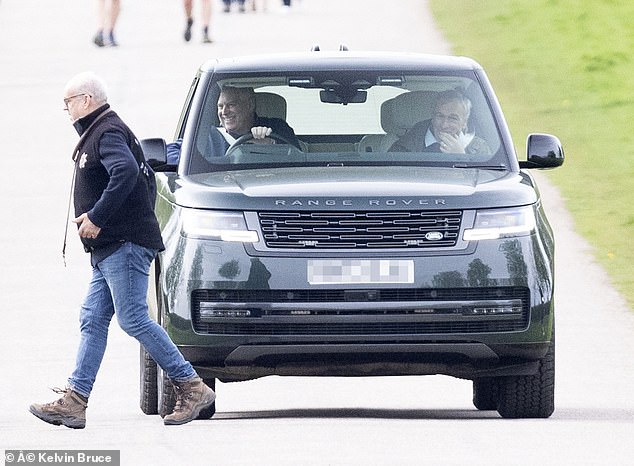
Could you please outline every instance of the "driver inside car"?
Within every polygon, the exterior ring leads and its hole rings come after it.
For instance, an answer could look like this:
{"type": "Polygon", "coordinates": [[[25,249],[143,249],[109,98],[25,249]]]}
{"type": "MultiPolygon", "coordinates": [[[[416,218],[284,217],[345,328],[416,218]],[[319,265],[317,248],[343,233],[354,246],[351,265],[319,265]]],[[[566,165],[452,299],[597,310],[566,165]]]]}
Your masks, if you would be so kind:
{"type": "MultiPolygon", "coordinates": [[[[210,133],[210,153],[214,156],[224,155],[229,147],[239,138],[250,133],[255,143],[275,143],[277,134],[281,140],[286,140],[299,149],[300,144],[293,130],[283,119],[258,116],[256,112],[256,104],[254,88],[248,87],[242,87],[224,86],[221,90],[217,105],[217,112],[221,127],[212,129],[210,133]]],[[[178,164],[181,148],[182,140],[179,139],[167,145],[167,163],[172,164],[178,164]]]]}

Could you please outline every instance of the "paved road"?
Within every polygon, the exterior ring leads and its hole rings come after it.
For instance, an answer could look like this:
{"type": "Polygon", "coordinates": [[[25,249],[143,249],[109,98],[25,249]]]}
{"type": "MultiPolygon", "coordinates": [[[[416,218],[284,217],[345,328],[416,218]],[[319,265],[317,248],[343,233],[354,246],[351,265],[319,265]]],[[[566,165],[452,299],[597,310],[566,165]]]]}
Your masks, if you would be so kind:
{"type": "Polygon", "coordinates": [[[277,0],[269,0],[268,14],[222,15],[217,1],[213,23],[214,44],[183,43],[181,1],[124,0],[119,29],[119,49],[97,49],[90,42],[94,27],[93,6],[89,1],[3,0],[0,4],[0,120],[2,141],[0,199],[4,200],[0,230],[0,303],[4,315],[0,327],[0,370],[5,389],[0,401],[0,449],[119,449],[123,465],[252,464],[631,464],[634,427],[634,373],[631,362],[634,352],[634,318],[591,258],[589,246],[578,236],[557,192],[542,177],[542,190],[558,241],[557,290],[558,336],[557,410],[550,420],[502,420],[494,413],[479,413],[472,408],[470,383],[444,377],[342,379],[270,378],[236,384],[219,384],[218,415],[210,422],[196,422],[177,428],[165,428],[157,417],[144,416],[138,408],[138,346],[113,325],[109,349],[88,410],[88,427],[83,431],[55,428],[38,421],[26,411],[30,402],[51,400],[50,386],[63,385],[72,365],[78,338],[77,311],[89,277],[88,260],[71,234],[66,268],[60,254],[71,171],[70,152],[77,138],[62,110],[61,91],[69,76],[88,68],[104,76],[110,85],[111,102],[140,137],[161,136],[170,139],[189,83],[197,66],[208,57],[264,52],[305,50],[318,42],[323,49],[334,49],[342,42],[355,49],[400,50],[442,53],[451,50],[434,28],[423,0],[401,0],[387,3],[376,0],[302,0],[300,7],[287,14],[278,13],[277,0]]]}

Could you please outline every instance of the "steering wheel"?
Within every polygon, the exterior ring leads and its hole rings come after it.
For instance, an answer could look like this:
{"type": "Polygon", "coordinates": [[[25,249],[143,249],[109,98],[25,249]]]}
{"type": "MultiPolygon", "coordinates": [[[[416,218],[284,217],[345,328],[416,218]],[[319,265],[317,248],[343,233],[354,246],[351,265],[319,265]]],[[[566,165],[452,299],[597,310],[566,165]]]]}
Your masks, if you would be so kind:
{"type": "MultiPolygon", "coordinates": [[[[234,141],[226,151],[225,156],[231,156],[234,151],[241,145],[246,144],[250,141],[255,139],[252,133],[250,132],[241,136],[234,141]]],[[[288,154],[290,155],[292,149],[296,149],[300,151],[289,139],[274,132],[270,132],[272,133],[266,137],[274,140],[274,141],[289,145],[289,149],[288,154]]]]}

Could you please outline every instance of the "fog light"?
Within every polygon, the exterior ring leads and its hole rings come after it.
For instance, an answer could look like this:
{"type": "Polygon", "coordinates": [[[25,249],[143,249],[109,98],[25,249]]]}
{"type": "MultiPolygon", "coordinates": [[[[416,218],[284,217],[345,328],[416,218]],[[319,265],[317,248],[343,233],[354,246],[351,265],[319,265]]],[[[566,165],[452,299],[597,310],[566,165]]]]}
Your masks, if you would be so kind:
{"type": "Polygon", "coordinates": [[[201,319],[228,318],[253,317],[252,311],[247,309],[227,309],[217,308],[215,303],[200,303],[200,315],[201,319]]]}
{"type": "Polygon", "coordinates": [[[475,307],[465,310],[464,314],[469,315],[506,315],[521,314],[522,312],[522,307],[502,306],[498,307],[475,307]]]}

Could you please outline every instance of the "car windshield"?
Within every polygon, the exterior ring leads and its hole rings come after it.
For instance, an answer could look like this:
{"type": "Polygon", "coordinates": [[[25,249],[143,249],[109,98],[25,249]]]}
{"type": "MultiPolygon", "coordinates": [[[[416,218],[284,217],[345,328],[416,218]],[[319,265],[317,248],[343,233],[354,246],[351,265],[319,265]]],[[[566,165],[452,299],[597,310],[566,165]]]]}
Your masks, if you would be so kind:
{"type": "Polygon", "coordinates": [[[474,72],[430,73],[393,73],[346,70],[342,71],[303,73],[271,73],[256,75],[228,75],[216,74],[210,82],[204,102],[193,118],[195,126],[194,136],[186,156],[185,173],[192,174],[231,170],[282,167],[339,165],[348,166],[387,166],[404,165],[419,166],[504,168],[509,163],[489,102],[474,72]],[[229,119],[222,125],[220,110],[225,107],[222,94],[231,92],[247,96],[253,103],[254,108],[247,117],[252,119],[254,126],[272,127],[273,132],[267,145],[249,135],[230,134],[229,119]]]}

